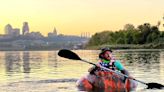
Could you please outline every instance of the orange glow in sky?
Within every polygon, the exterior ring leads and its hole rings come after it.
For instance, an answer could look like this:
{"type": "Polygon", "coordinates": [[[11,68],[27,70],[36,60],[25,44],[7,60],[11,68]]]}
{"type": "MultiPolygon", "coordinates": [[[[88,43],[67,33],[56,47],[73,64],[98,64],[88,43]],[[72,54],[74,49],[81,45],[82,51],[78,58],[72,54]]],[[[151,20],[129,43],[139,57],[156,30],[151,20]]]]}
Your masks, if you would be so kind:
{"type": "Polygon", "coordinates": [[[164,13],[164,0],[0,0],[0,34],[4,34],[4,29],[5,25],[10,24],[11,24],[13,28],[22,28],[23,22],[27,21],[29,23],[30,31],[30,32],[35,31],[39,31],[46,36],[48,32],[52,32],[55,26],[56,29],[59,34],[74,35],[79,35],[84,32],[90,32],[90,34],[94,34],[94,33],[103,31],[104,30],[110,30],[115,31],[121,29],[122,29],[125,24],[130,23],[137,27],[137,25],[139,25],[145,23],[149,23],[153,25],[156,25],[158,21],[163,19],[162,18],[164,13]]]}

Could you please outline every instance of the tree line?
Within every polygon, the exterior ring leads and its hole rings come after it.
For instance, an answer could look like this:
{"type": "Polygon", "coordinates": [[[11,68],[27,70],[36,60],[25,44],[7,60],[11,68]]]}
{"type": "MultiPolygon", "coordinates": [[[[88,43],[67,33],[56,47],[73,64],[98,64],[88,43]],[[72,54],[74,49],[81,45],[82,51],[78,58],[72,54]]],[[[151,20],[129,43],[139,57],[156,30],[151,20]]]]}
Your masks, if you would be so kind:
{"type": "Polygon", "coordinates": [[[118,31],[113,32],[113,31],[106,30],[99,33],[95,33],[91,38],[89,41],[87,46],[91,46],[108,45],[129,44],[133,44],[133,45],[137,44],[141,45],[146,44],[151,44],[149,43],[153,44],[160,43],[160,44],[164,43],[164,31],[161,31],[160,32],[158,24],[157,26],[152,26],[152,25],[148,23],[143,23],[145,24],[139,25],[136,29],[133,24],[126,24],[123,29],[122,29],[118,31]]]}

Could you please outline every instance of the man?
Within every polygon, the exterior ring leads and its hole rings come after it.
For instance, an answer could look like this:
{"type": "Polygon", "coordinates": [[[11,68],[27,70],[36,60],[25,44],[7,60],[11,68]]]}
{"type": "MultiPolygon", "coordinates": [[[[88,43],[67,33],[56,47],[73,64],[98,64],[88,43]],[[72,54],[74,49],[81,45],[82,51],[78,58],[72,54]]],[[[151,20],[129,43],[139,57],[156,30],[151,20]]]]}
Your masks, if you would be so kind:
{"type": "Polygon", "coordinates": [[[92,67],[88,70],[90,74],[89,74],[86,76],[77,81],[77,87],[81,90],[86,90],[90,92],[91,91],[95,92],[95,91],[92,90],[101,90],[96,92],[119,92],[118,90],[124,91],[123,92],[126,90],[128,91],[125,92],[130,92],[127,90],[132,90],[130,89],[132,88],[136,88],[136,85],[138,84],[135,84],[125,77],[123,76],[115,76],[118,74],[111,72],[106,71],[108,70],[102,69],[98,66],[102,66],[106,68],[110,69],[114,71],[118,71],[117,70],[126,75],[129,76],[129,74],[128,72],[123,66],[120,62],[120,61],[115,59],[112,54],[112,50],[108,48],[103,48],[105,49],[102,49],[99,55],[100,60],[99,61],[97,65],[92,67]]]}
{"type": "Polygon", "coordinates": [[[100,66],[100,65],[104,67],[108,68],[115,71],[117,70],[126,75],[129,76],[129,72],[124,68],[120,61],[115,59],[112,54],[112,50],[108,48],[103,48],[100,53],[99,56],[100,59],[97,65],[97,66],[95,66],[91,67],[88,71],[91,73],[89,74],[95,74],[95,71],[99,71],[100,70],[105,71],[107,70],[100,69],[98,66],[100,66]]]}

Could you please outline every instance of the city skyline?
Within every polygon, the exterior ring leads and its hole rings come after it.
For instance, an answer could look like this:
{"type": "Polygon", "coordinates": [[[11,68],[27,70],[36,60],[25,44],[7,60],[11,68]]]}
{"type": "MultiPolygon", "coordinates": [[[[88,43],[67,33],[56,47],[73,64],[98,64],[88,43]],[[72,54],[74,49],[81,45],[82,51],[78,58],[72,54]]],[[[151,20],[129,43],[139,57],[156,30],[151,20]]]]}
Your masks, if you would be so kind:
{"type": "MultiPolygon", "coordinates": [[[[162,19],[164,12],[163,0],[108,0],[0,0],[0,9],[1,13],[0,18],[0,34],[4,34],[4,28],[6,24],[10,24],[15,28],[22,28],[22,23],[26,20],[29,24],[30,28],[30,32],[40,32],[45,36],[54,29],[54,26],[60,33],[58,34],[75,35],[81,35],[81,33],[90,32],[90,36],[97,32],[100,32],[104,30],[109,30],[116,31],[123,28],[125,24],[129,24],[128,23],[132,24],[136,27],[141,24],[146,23],[144,22],[149,23],[153,25],[156,25],[158,21],[162,21],[162,19]]],[[[162,30],[163,30],[161,26],[160,28],[162,30]]]]}
{"type": "Polygon", "coordinates": [[[29,35],[30,34],[31,36],[31,32],[33,34],[39,34],[41,37],[41,35],[45,37],[51,37],[59,35],[71,36],[76,36],[87,37],[87,38],[91,37],[90,32],[82,32],[81,35],[67,35],[60,33],[60,35],[58,29],[57,31],[55,26],[54,29],[50,32],[48,32],[46,36],[41,33],[42,32],[36,31],[30,31],[30,26],[28,24],[30,23],[26,22],[23,22],[22,24],[22,28],[16,28],[14,27],[10,24],[6,24],[3,31],[4,31],[4,34],[0,34],[2,36],[6,36],[4,35],[8,36],[7,35],[12,37],[16,37],[20,35],[29,35]]]}

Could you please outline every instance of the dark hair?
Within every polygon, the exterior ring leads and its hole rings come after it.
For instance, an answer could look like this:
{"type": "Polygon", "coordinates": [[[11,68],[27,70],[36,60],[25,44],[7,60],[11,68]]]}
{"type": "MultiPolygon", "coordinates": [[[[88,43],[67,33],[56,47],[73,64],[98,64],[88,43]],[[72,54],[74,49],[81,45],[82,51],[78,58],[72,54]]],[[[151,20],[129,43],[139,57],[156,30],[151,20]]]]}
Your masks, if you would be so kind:
{"type": "Polygon", "coordinates": [[[103,54],[107,51],[113,52],[112,51],[110,48],[102,48],[100,54],[99,53],[99,58],[104,59],[103,54]]]}

